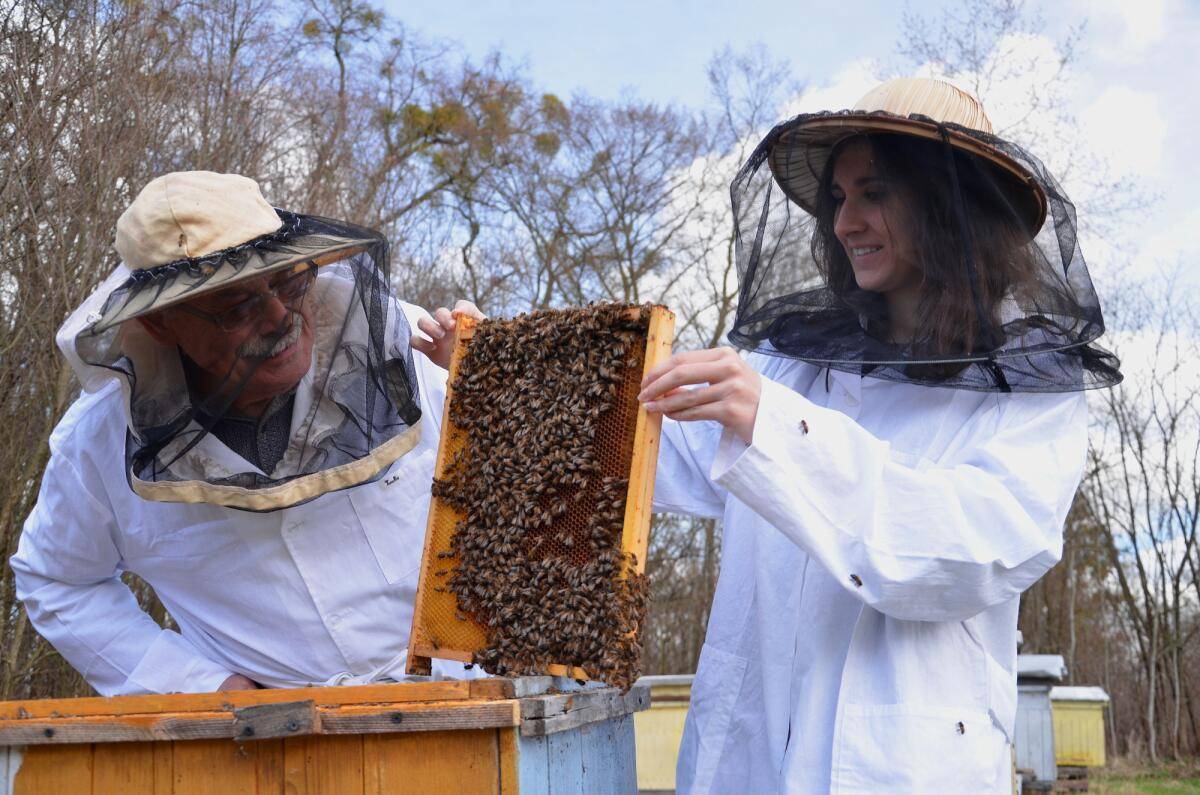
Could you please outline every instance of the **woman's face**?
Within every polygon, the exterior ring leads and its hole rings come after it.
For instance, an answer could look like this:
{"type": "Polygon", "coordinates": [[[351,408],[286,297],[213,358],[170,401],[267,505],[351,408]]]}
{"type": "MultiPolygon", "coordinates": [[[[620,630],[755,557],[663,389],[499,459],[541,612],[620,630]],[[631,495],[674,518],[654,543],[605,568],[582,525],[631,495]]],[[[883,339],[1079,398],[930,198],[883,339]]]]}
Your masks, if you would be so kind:
{"type": "Polygon", "coordinates": [[[901,196],[895,185],[885,181],[873,165],[871,148],[864,139],[847,144],[840,152],[834,166],[831,188],[835,208],[834,233],[849,259],[858,286],[863,290],[885,294],[914,291],[919,287],[922,275],[915,263],[916,259],[908,235],[910,224],[901,196]]]}

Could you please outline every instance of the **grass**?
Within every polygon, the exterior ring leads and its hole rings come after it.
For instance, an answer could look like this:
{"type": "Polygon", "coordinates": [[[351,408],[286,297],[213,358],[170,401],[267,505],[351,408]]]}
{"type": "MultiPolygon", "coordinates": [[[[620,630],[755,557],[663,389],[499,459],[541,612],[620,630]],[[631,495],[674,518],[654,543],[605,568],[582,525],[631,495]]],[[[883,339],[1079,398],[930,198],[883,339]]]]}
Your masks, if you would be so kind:
{"type": "Polygon", "coordinates": [[[1181,795],[1185,793],[1200,794],[1200,768],[1195,764],[1167,763],[1156,767],[1132,765],[1120,760],[1107,769],[1091,771],[1089,791],[1106,795],[1181,795]]]}

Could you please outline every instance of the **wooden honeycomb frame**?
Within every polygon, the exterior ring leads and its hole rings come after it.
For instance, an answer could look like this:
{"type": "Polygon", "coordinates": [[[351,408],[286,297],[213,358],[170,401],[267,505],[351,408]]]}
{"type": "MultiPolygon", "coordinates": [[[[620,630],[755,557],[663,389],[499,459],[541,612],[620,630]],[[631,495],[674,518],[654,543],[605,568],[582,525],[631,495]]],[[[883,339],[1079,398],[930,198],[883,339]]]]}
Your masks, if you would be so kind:
{"type": "MultiPolygon", "coordinates": [[[[435,495],[431,502],[416,597],[406,670],[409,674],[430,675],[432,657],[469,663],[473,661],[475,652],[486,648],[487,641],[484,629],[472,621],[458,619],[457,598],[448,590],[435,590],[441,580],[434,573],[453,563],[438,558],[438,553],[448,551],[455,527],[462,518],[460,513],[435,495]]],[[[648,413],[639,403],[636,411],[621,548],[635,559],[637,573],[644,572],[651,515],[651,508],[661,426],[661,415],[648,413]]],[[[442,478],[449,462],[466,441],[465,433],[451,423],[450,406],[454,399],[453,387],[461,361],[474,334],[476,322],[472,317],[457,316],[456,340],[451,362],[438,452],[435,467],[435,478],[442,478]]],[[[674,335],[675,315],[664,306],[653,306],[650,313],[642,371],[636,375],[639,382],[645,373],[670,356],[674,335]]],[[[546,666],[545,674],[582,679],[588,678],[582,668],[565,662],[546,666]]]]}

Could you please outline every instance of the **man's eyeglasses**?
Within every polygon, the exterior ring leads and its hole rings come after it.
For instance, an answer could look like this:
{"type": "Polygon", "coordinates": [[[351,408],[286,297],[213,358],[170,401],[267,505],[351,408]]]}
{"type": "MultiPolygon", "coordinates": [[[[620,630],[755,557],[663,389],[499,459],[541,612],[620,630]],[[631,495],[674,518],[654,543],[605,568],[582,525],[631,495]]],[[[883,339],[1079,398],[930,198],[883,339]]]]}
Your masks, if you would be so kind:
{"type": "Polygon", "coordinates": [[[310,263],[269,285],[266,289],[216,313],[206,312],[184,304],[179,304],[175,308],[204,319],[212,323],[228,333],[239,329],[260,316],[262,306],[267,297],[273,297],[290,309],[306,295],[316,277],[316,266],[310,263]]]}

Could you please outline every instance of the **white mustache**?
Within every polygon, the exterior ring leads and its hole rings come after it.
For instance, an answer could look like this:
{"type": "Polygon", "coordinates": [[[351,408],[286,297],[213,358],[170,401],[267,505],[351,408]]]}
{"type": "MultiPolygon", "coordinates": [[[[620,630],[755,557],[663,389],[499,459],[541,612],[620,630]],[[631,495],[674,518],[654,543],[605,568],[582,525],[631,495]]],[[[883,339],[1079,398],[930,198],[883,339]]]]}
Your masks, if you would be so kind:
{"type": "Polygon", "coordinates": [[[245,341],[238,347],[237,353],[240,358],[271,358],[283,352],[298,340],[303,328],[303,318],[301,313],[292,311],[291,316],[291,328],[281,336],[276,333],[252,338],[245,341]]]}

